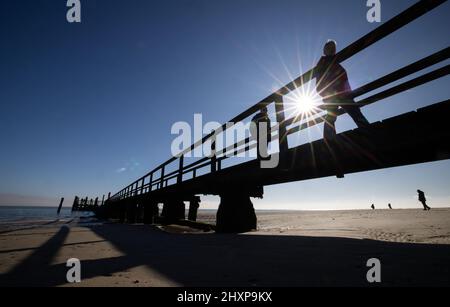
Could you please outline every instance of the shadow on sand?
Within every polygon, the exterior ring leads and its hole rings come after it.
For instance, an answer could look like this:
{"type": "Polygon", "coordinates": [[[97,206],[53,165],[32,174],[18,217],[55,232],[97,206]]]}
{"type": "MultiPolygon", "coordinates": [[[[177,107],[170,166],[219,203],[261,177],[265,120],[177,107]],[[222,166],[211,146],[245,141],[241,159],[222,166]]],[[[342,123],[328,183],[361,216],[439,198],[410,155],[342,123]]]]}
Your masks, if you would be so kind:
{"type": "MultiPolygon", "coordinates": [[[[100,276],[108,276],[138,266],[145,265],[176,283],[187,286],[369,286],[366,277],[367,270],[366,263],[369,258],[379,258],[382,265],[382,286],[448,286],[450,282],[450,246],[440,245],[380,242],[380,241],[325,237],[280,236],[246,234],[240,235],[196,234],[169,234],[152,227],[140,225],[104,225],[90,228],[93,232],[112,244],[125,255],[124,256],[82,261],[82,280],[100,276]]],[[[64,264],[50,265],[51,261],[63,243],[70,229],[64,227],[52,238],[38,249],[9,273],[0,276],[0,286],[55,286],[65,284],[65,277],[68,268],[64,264]]]]}

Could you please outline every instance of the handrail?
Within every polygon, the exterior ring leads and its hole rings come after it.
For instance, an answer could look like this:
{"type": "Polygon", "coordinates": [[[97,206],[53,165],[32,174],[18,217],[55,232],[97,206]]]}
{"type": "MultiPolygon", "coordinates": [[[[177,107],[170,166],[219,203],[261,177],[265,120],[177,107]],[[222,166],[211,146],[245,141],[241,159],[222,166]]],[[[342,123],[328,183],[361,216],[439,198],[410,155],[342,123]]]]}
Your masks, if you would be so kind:
{"type": "MultiPolygon", "coordinates": [[[[372,91],[399,80],[414,73],[418,72],[431,66],[441,62],[450,58],[450,47],[447,47],[431,55],[420,60],[395,71],[385,76],[371,82],[352,91],[351,98],[356,98],[372,91]]],[[[291,125],[299,121],[296,117],[286,121],[286,125],[291,125]]],[[[319,109],[325,110],[325,107],[321,106],[316,107],[319,109]]]]}
{"type": "MultiPolygon", "coordinates": [[[[401,84],[388,89],[369,97],[355,103],[356,106],[363,107],[374,103],[378,101],[418,86],[432,81],[447,75],[450,74],[450,64],[443,67],[421,76],[401,84]]],[[[305,129],[310,127],[324,122],[324,118],[320,117],[309,121],[298,126],[292,128],[288,130],[288,135],[305,129]]],[[[339,109],[336,114],[338,116],[345,114],[345,110],[339,109]]]]}

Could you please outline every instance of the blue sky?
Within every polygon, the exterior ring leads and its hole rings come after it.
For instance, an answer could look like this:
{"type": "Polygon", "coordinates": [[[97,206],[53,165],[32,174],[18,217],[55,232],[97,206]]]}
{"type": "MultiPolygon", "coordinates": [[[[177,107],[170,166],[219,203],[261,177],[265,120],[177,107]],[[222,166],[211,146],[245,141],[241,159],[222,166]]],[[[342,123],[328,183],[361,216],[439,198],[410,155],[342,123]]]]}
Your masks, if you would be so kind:
{"type": "MultiPolygon", "coordinates": [[[[154,1],[82,0],[82,24],[66,23],[66,0],[7,0],[2,2],[0,36],[2,42],[0,61],[0,136],[2,143],[0,154],[0,194],[14,194],[51,199],[64,196],[71,200],[74,195],[100,195],[109,191],[115,192],[170,157],[171,127],[176,120],[192,122],[194,113],[202,113],[205,121],[225,122],[268,95],[272,89],[277,88],[313,65],[321,54],[322,45],[329,38],[336,39],[340,49],[378,26],[366,22],[366,0],[322,1],[279,0],[174,0],[154,1]]],[[[450,206],[450,162],[446,161],[346,176],[344,180],[331,178],[288,184],[266,188],[266,199],[254,201],[257,208],[322,209],[366,208],[373,202],[384,206],[391,201],[395,207],[416,207],[414,192],[419,187],[429,194],[431,206],[450,206]]],[[[450,4],[446,4],[344,63],[354,88],[437,51],[449,46],[450,4]]],[[[363,109],[370,121],[376,121],[447,99],[450,91],[447,77],[363,109]]],[[[382,21],[388,20],[417,1],[411,0],[382,1],[382,21]]],[[[355,127],[346,116],[336,124],[339,131],[355,127]]],[[[207,198],[208,206],[217,203],[217,198],[207,198]]]]}

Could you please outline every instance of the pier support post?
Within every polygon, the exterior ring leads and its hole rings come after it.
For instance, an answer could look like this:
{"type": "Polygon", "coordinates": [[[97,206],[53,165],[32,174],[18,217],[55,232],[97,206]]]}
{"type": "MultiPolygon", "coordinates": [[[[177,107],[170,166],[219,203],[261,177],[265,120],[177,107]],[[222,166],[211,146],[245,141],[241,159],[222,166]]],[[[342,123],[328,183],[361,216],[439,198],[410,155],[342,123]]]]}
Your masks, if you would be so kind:
{"type": "Polygon", "coordinates": [[[250,198],[250,193],[245,191],[229,191],[221,194],[221,200],[216,218],[216,232],[223,233],[241,233],[251,231],[257,229],[257,219],[253,205],[250,198]]]}
{"type": "Polygon", "coordinates": [[[119,206],[119,222],[121,223],[125,223],[126,214],[127,210],[127,202],[125,201],[123,201],[118,204],[119,206]]]}
{"type": "Polygon", "coordinates": [[[137,205],[136,206],[136,215],[135,213],[136,218],[135,222],[138,223],[142,223],[143,221],[143,206],[142,201],[139,201],[137,205]]]}
{"type": "Polygon", "coordinates": [[[119,207],[117,202],[113,203],[111,202],[107,202],[104,207],[105,213],[105,214],[104,218],[113,219],[120,219],[120,214],[119,207]]]}
{"type": "Polygon", "coordinates": [[[127,223],[132,224],[136,223],[136,220],[137,206],[136,202],[132,200],[130,200],[127,205],[127,223]]]}
{"type": "Polygon", "coordinates": [[[149,201],[144,204],[144,224],[154,224],[159,214],[158,203],[157,203],[153,201],[149,201]]]}
{"type": "Polygon", "coordinates": [[[166,202],[165,201],[163,207],[162,214],[161,214],[164,221],[164,223],[169,224],[178,220],[184,220],[185,218],[185,204],[183,201],[179,200],[170,200],[166,202]]]}
{"type": "Polygon", "coordinates": [[[193,221],[195,222],[197,219],[198,207],[199,209],[200,203],[200,198],[199,196],[195,196],[190,200],[188,216],[188,220],[193,221]]]}

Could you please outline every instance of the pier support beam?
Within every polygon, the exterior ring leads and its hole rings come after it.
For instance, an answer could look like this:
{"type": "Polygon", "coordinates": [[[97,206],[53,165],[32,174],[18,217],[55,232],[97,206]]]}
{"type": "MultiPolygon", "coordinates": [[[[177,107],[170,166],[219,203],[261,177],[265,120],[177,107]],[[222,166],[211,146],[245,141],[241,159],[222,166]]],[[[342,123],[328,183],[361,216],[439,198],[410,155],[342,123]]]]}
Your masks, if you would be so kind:
{"type": "Polygon", "coordinates": [[[195,196],[190,200],[188,216],[188,220],[193,221],[195,222],[197,219],[197,215],[198,209],[200,205],[200,198],[199,196],[195,196]]]}
{"type": "Polygon", "coordinates": [[[251,196],[249,192],[241,191],[229,191],[220,195],[221,199],[216,219],[216,232],[225,233],[241,233],[251,231],[257,229],[257,219],[253,205],[250,198],[251,196]]]}
{"type": "Polygon", "coordinates": [[[164,202],[163,211],[162,209],[162,214],[161,214],[164,221],[164,223],[169,224],[178,220],[184,220],[185,218],[185,204],[183,201],[179,200],[169,200],[171,201],[164,202]]]}

